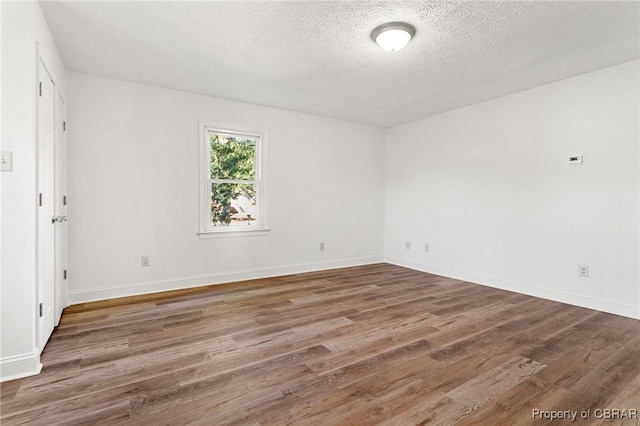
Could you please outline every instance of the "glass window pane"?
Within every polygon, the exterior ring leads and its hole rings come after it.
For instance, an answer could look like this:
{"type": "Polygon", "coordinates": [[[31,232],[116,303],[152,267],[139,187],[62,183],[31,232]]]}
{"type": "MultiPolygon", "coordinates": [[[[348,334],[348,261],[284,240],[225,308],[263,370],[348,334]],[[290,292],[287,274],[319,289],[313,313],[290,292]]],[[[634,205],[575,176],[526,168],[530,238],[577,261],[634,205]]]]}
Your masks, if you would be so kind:
{"type": "Polygon", "coordinates": [[[258,221],[256,205],[256,184],[213,183],[212,187],[211,208],[212,226],[226,226],[241,227],[254,226],[258,225],[258,221]]]}
{"type": "Polygon", "coordinates": [[[247,136],[230,136],[222,134],[216,134],[210,133],[210,170],[212,179],[254,180],[256,175],[256,138],[247,136]]]}

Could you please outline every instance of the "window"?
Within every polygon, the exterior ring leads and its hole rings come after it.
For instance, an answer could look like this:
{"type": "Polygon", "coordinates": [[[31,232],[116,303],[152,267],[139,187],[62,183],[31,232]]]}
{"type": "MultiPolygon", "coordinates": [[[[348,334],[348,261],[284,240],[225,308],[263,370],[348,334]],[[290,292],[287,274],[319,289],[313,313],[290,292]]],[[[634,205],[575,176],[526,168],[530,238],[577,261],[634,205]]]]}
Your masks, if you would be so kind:
{"type": "Polygon", "coordinates": [[[219,235],[248,235],[267,232],[266,203],[264,173],[266,136],[265,132],[248,131],[235,126],[200,123],[201,137],[200,149],[201,155],[201,212],[200,235],[205,237],[219,235]]]}

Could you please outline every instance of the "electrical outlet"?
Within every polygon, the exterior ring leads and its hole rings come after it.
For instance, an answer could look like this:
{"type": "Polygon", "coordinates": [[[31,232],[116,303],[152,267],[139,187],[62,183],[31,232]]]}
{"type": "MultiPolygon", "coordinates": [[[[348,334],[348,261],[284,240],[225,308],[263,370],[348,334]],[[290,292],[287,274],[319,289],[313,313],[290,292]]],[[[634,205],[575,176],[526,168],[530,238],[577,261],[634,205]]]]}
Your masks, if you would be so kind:
{"type": "Polygon", "coordinates": [[[325,249],[325,244],[326,243],[322,242],[320,244],[320,251],[324,251],[325,249]]]}
{"type": "Polygon", "coordinates": [[[412,249],[411,248],[411,243],[410,241],[406,241],[405,244],[405,248],[408,250],[412,249]]]}
{"type": "Polygon", "coordinates": [[[141,265],[142,267],[146,267],[150,266],[150,256],[142,256],[141,259],[141,265]]]}
{"type": "Polygon", "coordinates": [[[588,265],[579,265],[578,268],[578,275],[581,277],[588,277],[589,275],[589,269],[588,265]]]}
{"type": "Polygon", "coordinates": [[[425,244],[424,248],[425,252],[427,252],[428,253],[430,249],[429,246],[429,244],[425,244]]]}

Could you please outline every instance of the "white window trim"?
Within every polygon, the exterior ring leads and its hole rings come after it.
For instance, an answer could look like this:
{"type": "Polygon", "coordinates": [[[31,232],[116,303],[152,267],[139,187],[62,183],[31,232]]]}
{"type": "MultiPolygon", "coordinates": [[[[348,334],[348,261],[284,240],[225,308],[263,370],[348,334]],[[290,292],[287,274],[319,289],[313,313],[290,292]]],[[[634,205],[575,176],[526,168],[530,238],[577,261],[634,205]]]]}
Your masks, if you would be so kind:
{"type": "Polygon", "coordinates": [[[246,127],[225,123],[205,121],[199,121],[199,196],[200,221],[198,235],[200,239],[238,237],[268,235],[270,229],[268,225],[268,185],[267,174],[268,152],[268,136],[266,131],[258,131],[247,129],[246,127]],[[256,148],[256,170],[258,185],[256,193],[256,204],[260,226],[247,229],[220,227],[211,227],[211,187],[209,183],[210,177],[210,150],[208,133],[210,129],[217,132],[259,137],[259,142],[256,148]]]}

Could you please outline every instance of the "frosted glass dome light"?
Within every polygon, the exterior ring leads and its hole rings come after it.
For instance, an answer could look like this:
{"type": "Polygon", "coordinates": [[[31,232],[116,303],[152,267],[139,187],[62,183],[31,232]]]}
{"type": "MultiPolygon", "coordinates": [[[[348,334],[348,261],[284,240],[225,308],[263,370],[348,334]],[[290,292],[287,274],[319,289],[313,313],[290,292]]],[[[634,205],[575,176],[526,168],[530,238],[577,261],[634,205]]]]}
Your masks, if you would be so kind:
{"type": "Polygon", "coordinates": [[[393,22],[389,23],[383,24],[374,29],[371,34],[371,38],[383,49],[390,52],[395,52],[405,47],[411,39],[415,33],[415,28],[409,24],[401,22],[393,22]]]}

